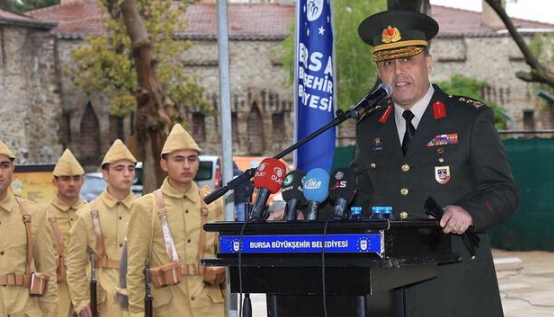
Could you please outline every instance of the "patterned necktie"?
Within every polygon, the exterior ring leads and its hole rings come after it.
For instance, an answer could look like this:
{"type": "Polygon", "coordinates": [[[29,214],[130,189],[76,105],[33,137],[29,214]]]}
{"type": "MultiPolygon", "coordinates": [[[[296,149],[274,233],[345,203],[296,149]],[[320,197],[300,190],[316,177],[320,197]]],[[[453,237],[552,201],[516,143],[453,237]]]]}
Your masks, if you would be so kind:
{"type": "Polygon", "coordinates": [[[403,153],[406,154],[409,146],[414,137],[415,131],[416,130],[411,121],[414,117],[414,114],[409,110],[405,110],[402,115],[406,122],[406,130],[403,138],[402,147],[403,153]]]}

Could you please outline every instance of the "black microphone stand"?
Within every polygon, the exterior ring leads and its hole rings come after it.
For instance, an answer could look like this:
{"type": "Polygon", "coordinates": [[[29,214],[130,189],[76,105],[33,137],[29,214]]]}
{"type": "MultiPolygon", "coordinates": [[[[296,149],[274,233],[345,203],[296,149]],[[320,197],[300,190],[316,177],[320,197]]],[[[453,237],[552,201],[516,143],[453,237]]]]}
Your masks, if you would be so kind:
{"type": "MultiPolygon", "coordinates": [[[[364,112],[358,111],[358,106],[363,100],[358,104],[345,112],[340,109],[336,111],[335,118],[325,125],[287,148],[273,157],[276,159],[280,159],[330,129],[339,125],[348,119],[353,118],[358,118],[361,112],[362,114],[366,112],[370,114],[381,108],[380,106],[373,107],[364,112]]],[[[224,186],[207,195],[204,200],[206,204],[209,204],[222,196],[230,190],[236,188],[241,183],[252,178],[255,173],[255,167],[247,170],[229,182],[224,186]]]]}

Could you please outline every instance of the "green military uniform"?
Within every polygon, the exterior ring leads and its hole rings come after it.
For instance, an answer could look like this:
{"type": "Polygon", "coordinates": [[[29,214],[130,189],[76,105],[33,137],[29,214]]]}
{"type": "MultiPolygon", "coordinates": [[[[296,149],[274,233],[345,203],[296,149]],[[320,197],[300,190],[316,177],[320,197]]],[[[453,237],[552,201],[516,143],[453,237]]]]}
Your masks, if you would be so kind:
{"type": "MultiPolygon", "coordinates": [[[[154,316],[161,317],[186,316],[191,317],[224,317],[224,299],[222,289],[217,285],[209,285],[205,283],[199,269],[199,253],[201,228],[201,197],[197,186],[194,182],[187,192],[182,192],[171,186],[167,178],[161,187],[163,198],[163,203],[167,213],[167,220],[179,262],[182,268],[187,268],[188,272],[178,284],[157,289],[152,289],[154,312],[154,316]]],[[[129,295],[129,310],[131,317],[144,317],[144,303],[145,291],[143,271],[148,258],[151,256],[150,268],[160,266],[173,262],[167,252],[161,222],[157,215],[157,208],[154,202],[154,192],[137,200],[133,205],[127,239],[128,259],[127,287],[129,295]],[[153,230],[152,249],[149,253],[150,239],[149,234],[153,230]]],[[[195,142],[180,125],[176,125],[166,141],[162,154],[170,153],[181,149],[201,151],[195,142]]],[[[222,200],[208,206],[208,222],[222,220],[223,212],[222,200]]],[[[217,237],[214,233],[206,233],[205,257],[215,257],[217,237]]]]}
{"type": "MultiPolygon", "coordinates": [[[[89,256],[93,254],[95,258],[96,276],[98,282],[97,295],[99,309],[103,316],[114,317],[127,315],[114,300],[115,293],[119,278],[119,264],[121,252],[127,231],[127,226],[130,214],[131,205],[136,198],[131,191],[125,199],[120,201],[116,199],[105,189],[99,197],[78,211],[78,218],[70,231],[70,239],[67,260],[67,282],[74,309],[78,313],[86,306],[90,304],[89,288],[90,274],[89,256]],[[102,241],[99,245],[97,229],[94,223],[94,216],[93,207],[97,210],[99,228],[101,232],[102,241]]],[[[106,155],[102,164],[108,164],[123,160],[128,160],[136,163],[136,160],[120,140],[116,140],[106,155]]]]}
{"type": "MultiPolygon", "coordinates": [[[[51,317],[56,316],[57,289],[56,282],[56,268],[46,214],[44,208],[30,201],[19,199],[19,203],[11,193],[7,193],[5,197],[0,201],[0,286],[0,316],[23,317],[38,317],[42,316],[51,317]],[[49,279],[46,293],[40,297],[30,296],[28,287],[21,285],[22,278],[25,273],[27,256],[27,241],[26,228],[22,218],[22,212],[30,215],[33,244],[33,260],[31,267],[31,272],[38,272],[48,275],[49,279]]],[[[0,140],[0,153],[12,159],[16,158],[0,140]]]]}
{"type": "MultiPolygon", "coordinates": [[[[83,207],[86,203],[81,197],[76,203],[70,206],[61,200],[56,195],[47,206],[48,217],[50,222],[55,259],[60,259],[57,261],[58,283],[58,302],[57,317],[64,317],[75,316],[66,280],[66,276],[62,272],[66,271],[65,261],[69,244],[69,233],[70,229],[77,219],[77,210],[83,207]],[[65,268],[60,268],[63,264],[65,268]]],[[[68,148],[66,149],[54,168],[53,175],[57,177],[68,176],[84,175],[84,170],[68,148]]]]}
{"type": "MultiPolygon", "coordinates": [[[[408,287],[405,294],[406,316],[445,317],[479,317],[503,316],[497,281],[489,241],[486,234],[487,230],[506,221],[517,209],[520,198],[519,188],[514,182],[511,170],[501,141],[495,128],[493,111],[482,103],[468,98],[448,95],[434,85],[434,93],[422,116],[414,136],[405,155],[402,150],[395,115],[396,108],[391,100],[386,100],[377,112],[361,119],[356,126],[356,154],[352,164],[357,173],[359,190],[356,203],[368,209],[374,205],[389,205],[394,207],[394,215],[398,220],[403,211],[411,218],[425,217],[424,202],[429,197],[433,197],[441,207],[456,205],[465,209],[472,216],[475,233],[482,239],[475,258],[471,258],[459,235],[452,235],[452,251],[463,255],[463,262],[439,266],[437,278],[408,287]]],[[[381,36],[388,41],[396,35],[411,33],[406,30],[413,26],[423,30],[433,29],[427,17],[414,13],[385,12],[377,15],[376,19],[368,18],[360,27],[360,34],[363,39],[376,38],[373,44],[377,45],[381,36]]],[[[375,59],[382,60],[407,56],[413,52],[382,51],[375,59]]],[[[420,32],[407,40],[413,41],[426,33],[420,32]]],[[[397,47],[401,47],[399,39],[394,43],[397,47]]]]}

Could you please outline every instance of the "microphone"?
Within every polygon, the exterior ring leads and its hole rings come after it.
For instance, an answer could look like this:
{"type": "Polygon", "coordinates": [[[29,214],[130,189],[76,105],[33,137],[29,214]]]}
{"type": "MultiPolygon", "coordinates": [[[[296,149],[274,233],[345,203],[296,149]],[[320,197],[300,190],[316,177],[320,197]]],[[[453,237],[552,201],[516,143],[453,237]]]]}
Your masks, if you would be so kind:
{"type": "Polygon", "coordinates": [[[326,200],[328,196],[329,178],[329,174],[323,169],[319,168],[315,168],[308,172],[303,181],[303,192],[305,197],[308,202],[308,211],[307,220],[316,220],[317,216],[318,208],[318,204],[326,200]]]}
{"type": "Polygon", "coordinates": [[[334,209],[334,220],[344,220],[346,207],[351,203],[355,196],[357,191],[357,182],[356,175],[353,169],[349,168],[337,168],[332,172],[329,187],[329,198],[335,202],[334,209]]]}
{"type": "Polygon", "coordinates": [[[258,221],[262,220],[262,216],[265,206],[270,194],[277,193],[281,188],[286,172],[286,167],[284,163],[277,159],[273,158],[265,158],[260,164],[255,171],[254,180],[254,186],[259,189],[256,200],[254,203],[250,218],[251,220],[258,221]]]}
{"type": "Polygon", "coordinates": [[[287,174],[283,184],[282,190],[282,194],[283,200],[287,202],[285,220],[291,221],[296,219],[297,208],[305,204],[307,199],[304,196],[302,186],[303,186],[302,181],[306,173],[301,170],[296,170],[287,174]]]}
{"type": "Polygon", "coordinates": [[[372,91],[361,99],[356,105],[351,107],[349,111],[351,118],[357,119],[365,113],[374,109],[381,100],[390,97],[392,94],[393,90],[391,85],[387,83],[381,83],[376,90],[372,91]]]}

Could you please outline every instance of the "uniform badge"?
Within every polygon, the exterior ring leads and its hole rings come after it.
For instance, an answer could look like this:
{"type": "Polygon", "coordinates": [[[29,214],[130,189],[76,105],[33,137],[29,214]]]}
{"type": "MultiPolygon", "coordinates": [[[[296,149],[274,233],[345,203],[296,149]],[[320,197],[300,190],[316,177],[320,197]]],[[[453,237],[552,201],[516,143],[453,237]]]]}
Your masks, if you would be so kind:
{"type": "Polygon", "coordinates": [[[443,146],[443,145],[458,144],[458,134],[456,133],[452,133],[454,134],[449,134],[437,135],[430,141],[426,144],[426,147],[443,146]]]}
{"type": "Polygon", "coordinates": [[[380,138],[375,138],[373,142],[374,145],[373,150],[374,151],[379,151],[383,150],[382,142],[381,142],[380,138]]]}
{"type": "Polygon", "coordinates": [[[392,105],[389,105],[383,114],[380,118],[378,122],[382,124],[385,124],[387,121],[390,114],[392,110],[392,105]]]}
{"type": "Polygon", "coordinates": [[[394,27],[389,26],[382,30],[382,42],[385,43],[397,42],[402,39],[400,31],[395,27],[394,27]]]}
{"type": "Polygon", "coordinates": [[[434,119],[440,119],[446,117],[446,112],[444,103],[440,101],[437,101],[433,103],[433,109],[434,119]]]}
{"type": "Polygon", "coordinates": [[[436,181],[440,184],[445,184],[449,182],[451,178],[450,174],[450,170],[449,166],[436,166],[435,169],[435,177],[436,181]]]}

